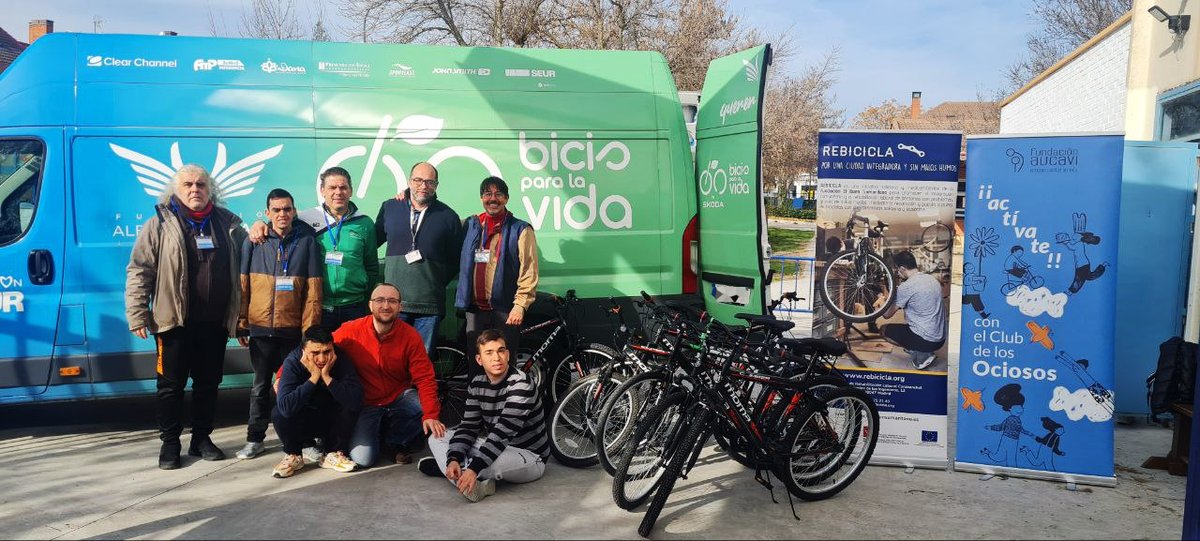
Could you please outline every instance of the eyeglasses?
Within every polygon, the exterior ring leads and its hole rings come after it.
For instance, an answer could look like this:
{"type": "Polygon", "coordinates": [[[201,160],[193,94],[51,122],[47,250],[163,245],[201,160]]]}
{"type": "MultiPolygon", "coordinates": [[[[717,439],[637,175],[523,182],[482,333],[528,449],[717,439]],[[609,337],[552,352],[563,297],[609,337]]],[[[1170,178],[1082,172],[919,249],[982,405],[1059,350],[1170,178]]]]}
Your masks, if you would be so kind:
{"type": "Polygon", "coordinates": [[[481,194],[481,198],[507,198],[508,194],[502,192],[492,191],[481,194]]]}
{"type": "Polygon", "coordinates": [[[440,182],[436,179],[426,179],[418,177],[414,177],[410,179],[410,183],[416,185],[426,185],[432,187],[437,187],[440,182]]]}
{"type": "Polygon", "coordinates": [[[370,302],[377,304],[398,305],[401,303],[400,299],[386,298],[379,297],[375,298],[371,298],[370,302]]]}

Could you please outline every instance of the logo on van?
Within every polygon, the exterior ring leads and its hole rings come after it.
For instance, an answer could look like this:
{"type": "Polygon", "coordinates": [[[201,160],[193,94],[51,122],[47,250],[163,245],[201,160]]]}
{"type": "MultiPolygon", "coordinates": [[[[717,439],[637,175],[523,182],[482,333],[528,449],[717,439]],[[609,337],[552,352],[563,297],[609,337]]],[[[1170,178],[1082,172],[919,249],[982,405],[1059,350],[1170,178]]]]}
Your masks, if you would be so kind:
{"type": "Polygon", "coordinates": [[[178,64],[178,60],[160,60],[141,58],[126,59],[99,55],[87,55],[86,60],[88,67],[126,67],[149,68],[176,68],[178,64]]]}
{"type": "Polygon", "coordinates": [[[745,68],[746,80],[749,82],[757,82],[760,77],[760,71],[758,67],[759,62],[757,55],[752,62],[743,58],[742,62],[745,68]]]}
{"type": "Polygon", "coordinates": [[[193,63],[193,71],[211,71],[215,69],[221,71],[244,71],[245,67],[241,60],[231,59],[196,59],[193,63]]]}
{"type": "MultiPolygon", "coordinates": [[[[221,196],[227,199],[251,194],[268,160],[277,156],[283,148],[281,144],[256,153],[227,166],[227,153],[225,144],[218,142],[217,156],[213,165],[210,169],[210,175],[221,196]]],[[[137,181],[142,184],[145,193],[157,198],[171,188],[175,172],[184,165],[179,149],[179,142],[174,142],[170,148],[170,167],[158,160],[127,148],[112,143],[108,144],[116,155],[128,161],[137,181]]]]}
{"type": "Polygon", "coordinates": [[[388,74],[391,77],[415,77],[415,70],[410,66],[405,65],[403,64],[395,63],[392,64],[388,74]]]}
{"type": "Polygon", "coordinates": [[[301,66],[292,66],[286,63],[277,63],[269,58],[261,65],[262,71],[266,73],[306,74],[307,72],[305,67],[301,66]]]}
{"type": "Polygon", "coordinates": [[[341,75],[345,77],[357,77],[364,78],[369,76],[370,72],[370,65],[358,62],[333,62],[321,61],[317,63],[319,71],[341,75]]]}

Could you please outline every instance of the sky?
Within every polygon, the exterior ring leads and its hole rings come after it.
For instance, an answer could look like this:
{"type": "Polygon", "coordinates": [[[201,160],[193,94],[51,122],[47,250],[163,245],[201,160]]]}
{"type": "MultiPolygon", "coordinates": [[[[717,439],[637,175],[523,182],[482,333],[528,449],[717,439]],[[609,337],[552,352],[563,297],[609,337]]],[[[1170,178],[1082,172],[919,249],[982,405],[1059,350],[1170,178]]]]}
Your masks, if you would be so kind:
{"type": "MultiPolygon", "coordinates": [[[[836,105],[844,109],[847,122],[863,108],[891,99],[907,105],[912,91],[921,91],[925,109],[946,101],[969,101],[993,98],[1004,85],[1002,70],[1024,52],[1025,35],[1035,29],[1035,22],[1029,15],[1034,0],[912,0],[905,2],[890,0],[860,0],[853,2],[822,0],[728,0],[730,10],[767,35],[789,34],[796,52],[787,65],[772,67],[785,73],[797,73],[836,49],[840,66],[834,91],[836,105]]],[[[56,31],[154,34],[167,29],[186,35],[212,36],[210,19],[234,35],[246,0],[4,0],[5,7],[0,12],[0,27],[25,42],[29,19],[54,19],[56,31]]],[[[345,40],[347,21],[338,14],[338,0],[295,0],[301,22],[313,21],[323,9],[334,40],[345,40]]]]}

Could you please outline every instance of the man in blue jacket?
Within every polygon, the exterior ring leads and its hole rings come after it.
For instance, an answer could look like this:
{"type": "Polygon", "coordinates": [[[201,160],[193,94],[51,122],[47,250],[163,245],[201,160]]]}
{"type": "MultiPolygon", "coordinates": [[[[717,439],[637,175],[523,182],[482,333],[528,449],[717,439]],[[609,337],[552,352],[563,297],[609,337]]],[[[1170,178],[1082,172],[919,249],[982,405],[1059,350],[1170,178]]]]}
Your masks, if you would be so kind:
{"type": "Polygon", "coordinates": [[[456,307],[467,311],[466,330],[471,344],[482,330],[493,328],[502,331],[509,351],[519,351],[519,328],[529,307],[534,302],[538,280],[538,256],[534,230],[530,224],[515,217],[506,207],[509,197],[509,190],[506,182],[497,177],[488,177],[480,185],[480,198],[485,212],[467,218],[459,265],[459,280],[456,297],[456,307]]]}
{"type": "Polygon", "coordinates": [[[332,334],[321,326],[309,327],[304,335],[302,346],[292,351],[285,360],[279,381],[278,398],[271,419],[282,444],[285,456],[273,471],[273,476],[279,478],[289,477],[304,467],[302,451],[305,444],[313,438],[321,438],[325,445],[326,454],[319,463],[321,467],[340,472],[354,471],[355,465],[347,456],[350,440],[362,403],[363,391],[354,364],[346,360],[339,363],[332,334]]]}

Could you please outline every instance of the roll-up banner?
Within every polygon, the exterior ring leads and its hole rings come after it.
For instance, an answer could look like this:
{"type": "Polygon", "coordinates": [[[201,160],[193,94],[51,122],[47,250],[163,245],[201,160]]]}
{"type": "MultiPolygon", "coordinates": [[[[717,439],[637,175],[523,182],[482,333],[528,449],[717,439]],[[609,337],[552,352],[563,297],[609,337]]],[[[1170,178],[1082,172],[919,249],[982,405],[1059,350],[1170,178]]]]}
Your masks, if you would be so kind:
{"type": "Polygon", "coordinates": [[[817,253],[813,336],[834,336],[846,342],[849,352],[838,364],[852,384],[870,393],[881,412],[881,432],[872,463],[940,468],[947,465],[947,369],[948,307],[955,210],[962,138],[959,132],[851,131],[826,130],[819,134],[817,206],[817,253]]]}
{"type": "Polygon", "coordinates": [[[1115,485],[1113,463],[1113,365],[1118,224],[1124,139],[1119,135],[1007,136],[970,138],[968,142],[963,289],[955,469],[1101,485],[1115,485]]]}

